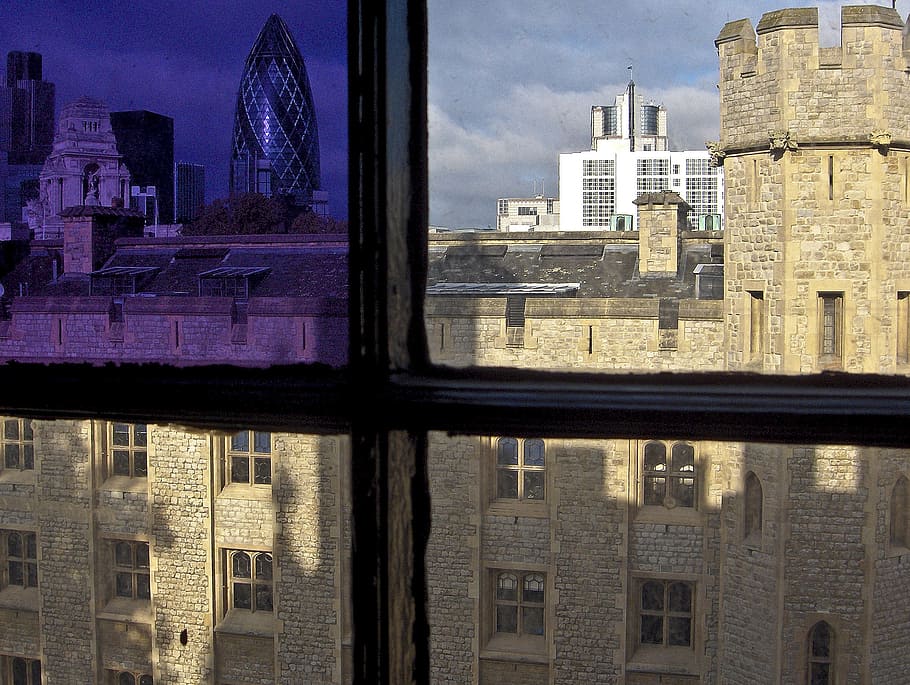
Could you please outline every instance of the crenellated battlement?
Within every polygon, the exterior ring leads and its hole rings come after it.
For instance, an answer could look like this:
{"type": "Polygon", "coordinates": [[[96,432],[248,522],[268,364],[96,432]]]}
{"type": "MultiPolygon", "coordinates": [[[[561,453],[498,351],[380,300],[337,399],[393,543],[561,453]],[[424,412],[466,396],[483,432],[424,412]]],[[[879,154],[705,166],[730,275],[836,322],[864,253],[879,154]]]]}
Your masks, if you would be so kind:
{"type": "Polygon", "coordinates": [[[787,132],[794,144],[870,144],[873,136],[889,133],[892,147],[910,147],[910,45],[903,20],[893,8],[868,5],[842,7],[840,46],[820,47],[817,8],[788,8],[765,13],[754,30],[749,18],[726,23],[715,41],[720,61],[721,125],[720,146],[726,154],[769,147],[769,132],[787,132]]]}

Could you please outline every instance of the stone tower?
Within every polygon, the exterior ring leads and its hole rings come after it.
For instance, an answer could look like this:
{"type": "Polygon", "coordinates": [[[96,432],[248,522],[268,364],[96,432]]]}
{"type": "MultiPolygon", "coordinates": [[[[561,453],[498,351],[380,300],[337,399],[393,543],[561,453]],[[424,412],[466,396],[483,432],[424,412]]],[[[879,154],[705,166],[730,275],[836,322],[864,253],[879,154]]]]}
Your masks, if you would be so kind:
{"type": "MultiPolygon", "coordinates": [[[[877,6],[843,7],[840,46],[820,48],[817,9],[785,9],[765,14],[754,30],[748,19],[727,23],[716,40],[720,64],[721,134],[718,144],[709,144],[716,161],[723,164],[726,187],[725,298],[727,368],[804,375],[829,370],[863,373],[907,373],[910,273],[910,80],[903,22],[893,9],[877,6]]],[[[719,618],[720,645],[718,683],[880,683],[905,681],[909,661],[902,640],[910,613],[906,490],[910,459],[906,451],[826,445],[800,446],[751,444],[731,446],[727,455],[721,559],[724,587],[719,618]]]]}
{"type": "Polygon", "coordinates": [[[809,373],[831,368],[854,372],[894,372],[907,363],[907,293],[910,289],[910,227],[908,221],[908,165],[910,161],[910,93],[902,20],[893,9],[876,6],[843,7],[840,47],[819,47],[817,9],[788,9],[765,13],[754,32],[748,19],[726,24],[716,41],[720,59],[721,149],[726,180],[726,237],[728,364],[732,369],[753,368],[770,372],[809,373]]]}

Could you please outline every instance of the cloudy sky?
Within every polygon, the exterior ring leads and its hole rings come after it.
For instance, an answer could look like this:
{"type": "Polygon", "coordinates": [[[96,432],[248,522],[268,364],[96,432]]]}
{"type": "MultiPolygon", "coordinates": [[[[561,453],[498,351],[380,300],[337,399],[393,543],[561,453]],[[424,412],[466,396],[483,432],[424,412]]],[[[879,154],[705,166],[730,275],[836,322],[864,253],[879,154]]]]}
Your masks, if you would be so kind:
{"type": "MultiPolygon", "coordinates": [[[[610,104],[626,87],[631,63],[638,93],[667,107],[670,142],[675,149],[704,149],[704,141],[718,138],[717,58],[713,42],[725,22],[748,17],[755,26],[765,11],[791,6],[819,6],[822,43],[830,46],[839,43],[839,7],[844,4],[878,4],[890,7],[892,2],[794,2],[790,0],[738,2],[727,0],[573,0],[563,3],[539,0],[512,2],[505,0],[430,0],[430,191],[432,224],[453,227],[494,225],[497,197],[521,197],[543,192],[548,196],[558,196],[558,153],[590,149],[590,106],[610,104]]],[[[910,0],[897,0],[897,9],[906,20],[910,0]]]]}
{"type": "Polygon", "coordinates": [[[42,52],[44,79],[56,83],[57,109],[84,94],[104,101],[113,110],[146,109],[172,117],[175,122],[175,160],[205,164],[208,198],[222,197],[227,193],[233,113],[243,65],[255,39],[270,14],[276,12],[286,21],[305,60],[317,110],[323,187],[329,192],[331,212],[341,218],[347,217],[346,44],[344,2],[318,0],[47,0],[0,0],[0,53],[5,74],[5,54],[12,49],[42,52]]]}
{"type": "MultiPolygon", "coordinates": [[[[557,195],[557,154],[589,148],[590,105],[611,104],[628,80],[630,63],[639,94],[667,106],[671,143],[678,149],[703,149],[704,141],[718,137],[717,66],[713,41],[725,22],[749,16],[755,25],[764,11],[802,4],[791,0],[567,0],[430,0],[430,164],[431,224],[457,227],[495,224],[495,198],[535,194],[557,195]]],[[[84,94],[101,99],[113,110],[148,109],[175,118],[175,158],[205,164],[209,199],[226,195],[234,104],[244,61],[268,15],[277,11],[287,22],[304,56],[316,103],[321,147],[323,186],[329,191],[332,214],[347,217],[347,174],[345,8],[339,0],[0,0],[0,51],[29,50],[43,53],[45,79],[56,83],[58,107],[84,94]]],[[[819,2],[824,43],[835,44],[840,2],[819,2]]],[[[910,10],[910,0],[898,0],[897,9],[904,18],[910,10]]]]}

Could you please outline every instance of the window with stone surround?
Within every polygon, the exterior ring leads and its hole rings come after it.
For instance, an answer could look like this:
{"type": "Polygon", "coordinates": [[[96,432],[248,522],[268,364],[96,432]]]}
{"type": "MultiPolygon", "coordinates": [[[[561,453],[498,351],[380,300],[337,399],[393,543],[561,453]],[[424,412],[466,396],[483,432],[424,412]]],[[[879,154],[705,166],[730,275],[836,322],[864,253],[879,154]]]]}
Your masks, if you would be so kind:
{"type": "Polygon", "coordinates": [[[3,469],[10,471],[34,470],[35,466],[34,451],[34,439],[31,420],[16,418],[4,418],[2,435],[0,439],[3,451],[3,469]]]}
{"type": "Polygon", "coordinates": [[[546,631],[545,622],[546,577],[543,573],[537,572],[510,570],[496,570],[492,572],[493,586],[493,629],[494,637],[506,636],[517,637],[527,636],[536,637],[543,637],[546,631]]]}
{"type": "Polygon", "coordinates": [[[891,492],[889,538],[891,549],[910,549],[910,481],[904,476],[899,476],[891,492]]]}
{"type": "Polygon", "coordinates": [[[637,642],[641,646],[678,647],[693,647],[694,583],[678,580],[640,579],[638,583],[638,612],[639,626],[637,642]]]}
{"type": "Polygon", "coordinates": [[[9,656],[3,656],[3,667],[4,683],[8,683],[11,685],[42,685],[41,668],[41,663],[39,659],[35,659],[9,656]]]}
{"type": "Polygon", "coordinates": [[[834,664],[835,636],[832,627],[825,621],[819,621],[809,631],[807,642],[807,685],[831,685],[835,682],[834,677],[834,664]]]}
{"type": "Polygon", "coordinates": [[[642,502],[643,506],[660,506],[670,509],[681,507],[692,509],[696,508],[697,494],[697,477],[695,447],[687,442],[648,441],[643,448],[643,482],[642,502]]]}
{"type": "Polygon", "coordinates": [[[138,600],[149,600],[151,596],[150,583],[150,572],[149,543],[142,541],[116,540],[111,542],[113,557],[114,589],[114,597],[138,600]]]}
{"type": "Polygon", "coordinates": [[[107,682],[111,685],[153,685],[153,679],[151,675],[139,672],[128,671],[108,670],[109,676],[107,682]]]}
{"type": "Polygon", "coordinates": [[[111,423],[109,427],[110,460],[109,467],[109,473],[113,476],[122,476],[134,478],[146,478],[148,474],[148,461],[147,457],[148,433],[146,424],[111,423]]]}
{"type": "Polygon", "coordinates": [[[227,572],[228,576],[226,606],[229,609],[236,609],[254,612],[273,612],[273,559],[271,553],[262,551],[228,550],[226,554],[227,572]]]}
{"type": "Polygon", "coordinates": [[[528,501],[544,501],[546,493],[546,470],[544,441],[540,439],[521,439],[503,436],[496,441],[496,486],[495,499],[499,500],[519,502],[528,501]]]}
{"type": "Polygon", "coordinates": [[[743,529],[744,541],[746,545],[760,547],[762,538],[763,522],[763,492],[760,480],[755,473],[750,471],[746,476],[744,483],[744,510],[743,529]]]}
{"type": "Polygon", "coordinates": [[[843,345],[843,292],[820,292],[818,296],[819,344],[819,364],[824,368],[838,368],[842,367],[843,345]]]}
{"type": "Polygon", "coordinates": [[[0,535],[3,546],[3,588],[12,587],[33,588],[38,586],[38,570],[36,533],[21,531],[1,531],[0,535]]]}
{"type": "Polygon", "coordinates": [[[225,484],[270,485],[272,481],[271,446],[271,432],[244,430],[238,432],[226,440],[225,479],[225,484]]]}

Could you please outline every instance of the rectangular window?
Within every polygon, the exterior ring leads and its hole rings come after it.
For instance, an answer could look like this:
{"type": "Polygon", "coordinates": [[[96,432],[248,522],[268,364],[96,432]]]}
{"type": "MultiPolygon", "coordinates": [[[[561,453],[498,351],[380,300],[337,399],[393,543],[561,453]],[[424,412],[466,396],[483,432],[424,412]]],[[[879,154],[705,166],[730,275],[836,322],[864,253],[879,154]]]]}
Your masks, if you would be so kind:
{"type": "Polygon", "coordinates": [[[23,588],[38,587],[38,571],[36,534],[22,531],[2,531],[0,535],[2,539],[5,571],[5,587],[17,586],[23,588]]]}
{"type": "Polygon", "coordinates": [[[3,426],[3,432],[0,438],[4,455],[3,468],[7,470],[31,470],[35,469],[34,450],[34,439],[31,419],[6,418],[2,420],[3,426]]]}
{"type": "Polygon", "coordinates": [[[691,647],[693,643],[693,622],[694,584],[686,581],[643,579],[638,584],[639,645],[649,645],[669,647],[691,647]]]}
{"type": "Polygon", "coordinates": [[[678,507],[695,508],[697,503],[697,476],[694,444],[686,442],[669,443],[661,441],[650,441],[644,444],[642,461],[643,467],[643,490],[642,503],[647,506],[661,506],[671,509],[678,507]]]}
{"type": "Polygon", "coordinates": [[[521,501],[526,500],[543,500],[545,496],[545,446],[543,440],[534,439],[500,438],[496,444],[496,499],[521,501]]]}
{"type": "Polygon", "coordinates": [[[749,334],[746,355],[749,362],[761,362],[764,350],[765,326],[765,316],[764,295],[763,291],[747,291],[749,312],[748,310],[749,334]]]}
{"type": "Polygon", "coordinates": [[[819,293],[818,297],[819,305],[819,355],[821,363],[831,366],[839,366],[841,362],[843,341],[843,293],[836,292],[819,293]]]}
{"type": "Polygon", "coordinates": [[[149,600],[151,596],[150,583],[149,543],[140,541],[120,541],[112,541],[115,594],[116,597],[130,599],[149,600]]]}
{"type": "Polygon", "coordinates": [[[272,481],[271,449],[271,433],[259,431],[244,430],[239,432],[227,439],[226,459],[227,475],[226,482],[253,485],[270,485],[272,481]]]}
{"type": "Polygon", "coordinates": [[[272,556],[269,552],[234,550],[228,550],[226,554],[228,567],[227,608],[245,610],[253,612],[273,612],[272,556]]]}
{"type": "Polygon", "coordinates": [[[494,633],[498,635],[533,636],[545,636],[545,577],[544,573],[507,570],[498,570],[493,573],[494,585],[494,633]]]}
{"type": "Polygon", "coordinates": [[[112,423],[110,427],[110,474],[114,476],[124,476],[134,478],[145,478],[148,474],[147,442],[147,424],[140,424],[112,423]]]}

